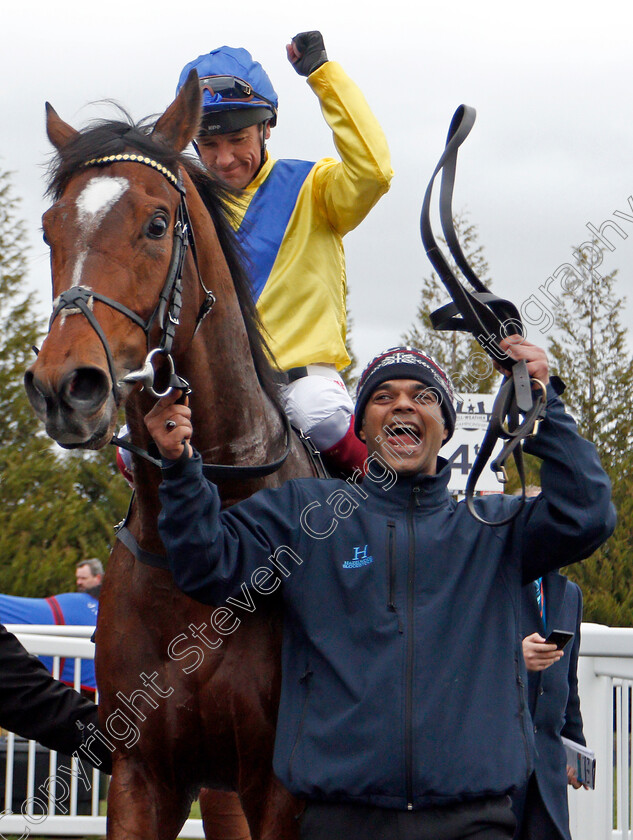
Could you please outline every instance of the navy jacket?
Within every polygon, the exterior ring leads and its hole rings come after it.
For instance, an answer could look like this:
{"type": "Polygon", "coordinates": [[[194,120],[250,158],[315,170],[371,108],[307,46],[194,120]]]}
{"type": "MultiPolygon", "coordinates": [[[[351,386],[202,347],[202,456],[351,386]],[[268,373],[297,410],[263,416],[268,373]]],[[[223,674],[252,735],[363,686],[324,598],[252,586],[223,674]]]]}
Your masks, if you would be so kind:
{"type": "MultiPolygon", "coordinates": [[[[542,459],[542,496],[527,503],[513,524],[496,528],[480,525],[446,492],[450,468],[439,458],[439,473],[396,481],[376,464],[360,486],[340,480],[296,479],[277,489],[263,491],[221,513],[217,489],[202,477],[199,457],[181,459],[164,469],[159,526],[177,585],[195,599],[221,606],[221,620],[210,622],[219,634],[235,631],[253,589],[263,594],[281,590],[285,607],[281,695],[274,761],[275,773],[292,793],[309,798],[361,802],[401,809],[504,793],[523,783],[531,770],[532,728],[525,704],[520,609],[521,584],[559,566],[586,557],[610,535],[615,523],[609,484],[593,446],[579,436],[574,423],[550,388],[548,416],[527,448],[542,459]]],[[[477,501],[486,517],[498,519],[520,500],[498,494],[477,501]]]]}
{"type": "Polygon", "coordinates": [[[534,773],[540,796],[562,839],[570,840],[567,791],[566,758],[560,735],[585,745],[578,690],[577,669],[580,641],[580,626],[582,618],[582,596],[580,588],[560,574],[553,572],[543,578],[545,613],[545,624],[537,607],[533,584],[524,587],[523,598],[522,635],[526,636],[536,632],[545,636],[554,629],[571,631],[575,634],[572,642],[566,647],[563,658],[544,671],[528,673],[528,702],[534,730],[536,751],[534,773]]]}

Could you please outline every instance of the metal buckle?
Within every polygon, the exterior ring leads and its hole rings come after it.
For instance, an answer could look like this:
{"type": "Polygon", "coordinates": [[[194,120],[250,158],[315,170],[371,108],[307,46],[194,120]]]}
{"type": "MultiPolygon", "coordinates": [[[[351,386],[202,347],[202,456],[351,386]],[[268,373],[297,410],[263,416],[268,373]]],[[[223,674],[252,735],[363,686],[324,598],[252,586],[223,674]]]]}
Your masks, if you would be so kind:
{"type": "Polygon", "coordinates": [[[132,371],[120,380],[119,384],[135,384],[140,382],[146,391],[157,399],[167,396],[173,392],[174,388],[171,384],[164,392],[157,392],[154,388],[155,370],[152,364],[153,357],[157,354],[164,355],[169,366],[169,381],[171,382],[175,373],[175,369],[174,362],[170,354],[161,348],[156,348],[148,353],[142,368],[132,371]]]}
{"type": "Polygon", "coordinates": [[[535,377],[531,377],[530,382],[534,382],[540,386],[541,390],[540,401],[541,399],[541,413],[535,419],[532,431],[530,433],[529,438],[537,434],[540,424],[543,419],[542,412],[544,404],[545,405],[547,397],[546,385],[540,380],[535,377]]]}
{"type": "Polygon", "coordinates": [[[507,472],[504,465],[496,466],[493,464],[491,467],[495,473],[498,482],[502,484],[506,484],[508,480],[507,472]]]}

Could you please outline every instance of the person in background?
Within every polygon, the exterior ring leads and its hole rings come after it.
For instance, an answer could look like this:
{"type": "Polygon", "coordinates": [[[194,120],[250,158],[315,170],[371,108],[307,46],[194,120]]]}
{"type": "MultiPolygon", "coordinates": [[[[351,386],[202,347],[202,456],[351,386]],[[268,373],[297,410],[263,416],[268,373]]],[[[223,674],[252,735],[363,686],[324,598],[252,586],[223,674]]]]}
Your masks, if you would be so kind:
{"type": "Polygon", "coordinates": [[[241,193],[236,208],[236,229],[250,272],[252,290],[273,356],[290,381],[285,388],[285,409],[292,423],[305,432],[336,469],[351,471],[365,462],[366,447],[354,434],[353,405],[339,372],[351,363],[346,348],[346,279],[342,237],[358,225],[388,188],[393,174],[386,138],[363,95],[339,64],[328,58],[320,31],[300,32],[286,48],[288,60],[299,75],[304,76],[318,98],[324,118],[331,129],[340,160],[327,157],[315,161],[273,159],[265,146],[278,117],[278,97],[266,73],[246,49],[222,46],[189,62],[181,72],[178,90],[194,67],[198,73],[203,94],[203,115],[195,147],[205,167],[241,193]]]}
{"type": "Polygon", "coordinates": [[[80,592],[85,592],[98,600],[100,593],[104,571],[103,566],[100,560],[96,558],[90,558],[80,561],[76,565],[76,589],[80,592]]]}
{"type": "MultiPolygon", "coordinates": [[[[580,627],[582,619],[582,593],[578,586],[557,572],[550,572],[523,587],[522,595],[522,617],[523,653],[528,675],[528,704],[533,726],[536,753],[533,772],[526,785],[513,795],[513,806],[518,821],[514,840],[570,840],[567,787],[581,788],[574,768],[567,765],[562,736],[585,746],[578,688],[577,668],[580,645],[580,627]],[[547,634],[556,629],[574,633],[572,641],[562,650],[546,642],[547,634]]],[[[535,498],[540,495],[540,487],[526,487],[526,497],[535,498]]]]}

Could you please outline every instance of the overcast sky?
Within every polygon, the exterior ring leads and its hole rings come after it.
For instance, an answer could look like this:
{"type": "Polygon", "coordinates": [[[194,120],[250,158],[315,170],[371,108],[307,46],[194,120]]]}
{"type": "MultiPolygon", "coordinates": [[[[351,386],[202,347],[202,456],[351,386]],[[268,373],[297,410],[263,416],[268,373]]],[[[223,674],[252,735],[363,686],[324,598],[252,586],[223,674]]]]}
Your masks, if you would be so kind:
{"type": "MultiPolygon", "coordinates": [[[[395,175],[390,192],[346,241],[354,347],[361,362],[396,342],[413,320],[422,277],[431,271],[419,238],[419,212],[426,184],[441,152],[452,113],[461,102],[477,108],[478,120],[459,157],[455,208],[468,210],[478,228],[497,291],[521,304],[537,291],[590,235],[586,225],[616,221],[621,231],[604,229],[615,250],[605,248],[604,271],[620,268],[618,292],[630,296],[633,234],[633,107],[631,45],[632,6],[624,1],[595,3],[548,0],[523,4],[489,0],[426,4],[410,0],[297,2],[240,0],[234,3],[112,0],[106,4],[35,0],[29,3],[4,2],[0,20],[0,167],[12,171],[30,242],[29,282],[49,313],[50,285],[47,250],[40,239],[40,216],[45,208],[43,166],[50,151],[44,128],[44,101],[49,100],[64,119],[79,127],[96,116],[112,115],[104,106],[87,104],[104,99],[115,99],[137,118],[162,111],[172,99],[181,66],[198,55],[222,44],[247,47],[268,72],[280,97],[279,121],[269,144],[272,155],[315,159],[335,152],[314,94],[287,62],[284,45],[300,30],[321,29],[330,58],[339,61],[363,90],[389,139],[395,175]],[[615,218],[614,210],[631,216],[615,218]]],[[[623,321],[633,330],[631,305],[623,313],[623,321]]],[[[538,340],[540,331],[532,326],[528,337],[538,340]]]]}

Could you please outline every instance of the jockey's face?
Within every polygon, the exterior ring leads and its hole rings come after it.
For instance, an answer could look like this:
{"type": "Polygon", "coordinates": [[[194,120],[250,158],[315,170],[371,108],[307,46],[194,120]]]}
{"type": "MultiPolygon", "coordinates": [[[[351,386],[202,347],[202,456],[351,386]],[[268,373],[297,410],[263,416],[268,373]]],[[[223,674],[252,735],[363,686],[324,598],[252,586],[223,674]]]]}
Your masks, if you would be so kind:
{"type": "Polygon", "coordinates": [[[197,141],[200,156],[205,166],[219,177],[235,188],[244,189],[252,180],[260,167],[262,152],[262,129],[264,133],[264,141],[270,137],[270,127],[267,123],[264,128],[260,124],[246,127],[237,131],[205,137],[200,137],[197,141]]]}
{"type": "Polygon", "coordinates": [[[380,384],[371,395],[365,408],[360,438],[366,442],[369,454],[377,452],[398,475],[411,475],[419,473],[436,474],[436,460],[440,447],[448,435],[438,397],[434,390],[416,380],[396,379],[380,384]]]}

